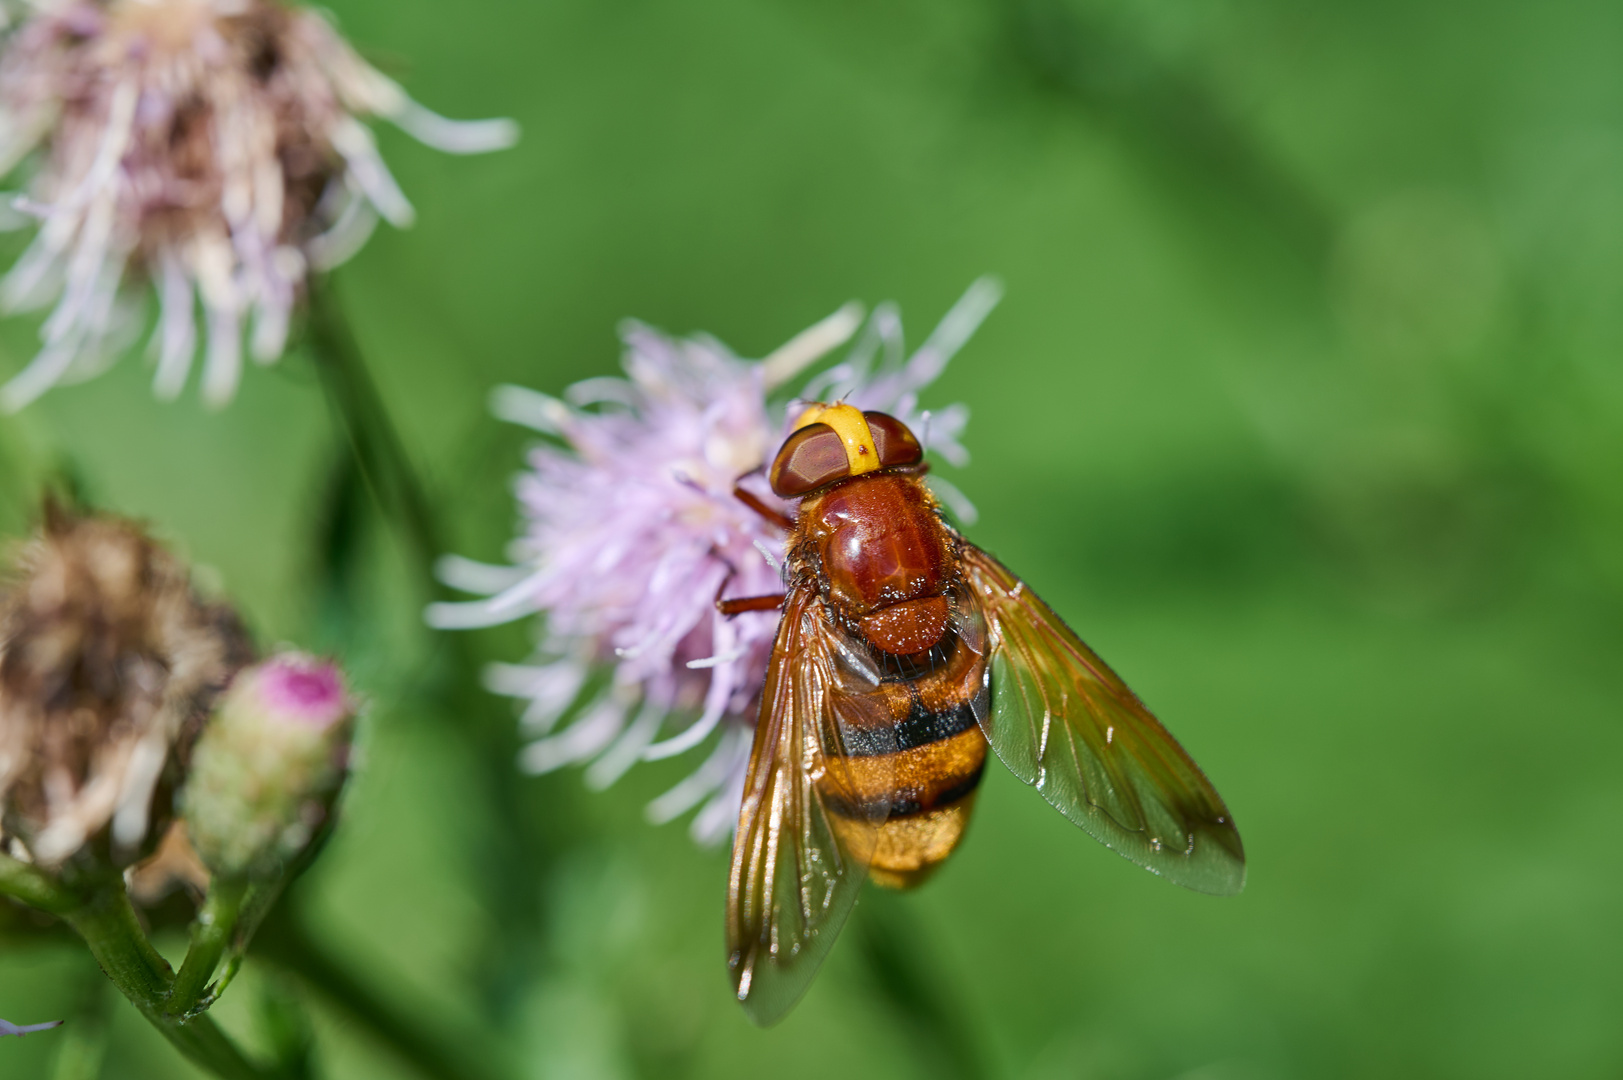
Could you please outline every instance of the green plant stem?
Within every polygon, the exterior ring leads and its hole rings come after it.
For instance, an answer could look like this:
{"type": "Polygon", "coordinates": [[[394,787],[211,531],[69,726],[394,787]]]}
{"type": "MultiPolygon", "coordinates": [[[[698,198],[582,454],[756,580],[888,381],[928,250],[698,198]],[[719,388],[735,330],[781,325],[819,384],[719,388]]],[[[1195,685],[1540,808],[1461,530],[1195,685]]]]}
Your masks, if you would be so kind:
{"type": "Polygon", "coordinates": [[[213,991],[212,999],[217,999],[236,976],[249,945],[260,927],[289,886],[307,870],[331,838],[333,819],[330,813],[326,821],[279,878],[247,885],[242,892],[236,909],[234,933],[229,936],[227,957],[228,962],[213,991]]]}
{"type": "Polygon", "coordinates": [[[274,1057],[290,1075],[288,1080],[316,1080],[314,1061],[314,1034],[303,992],[295,977],[285,972],[272,970],[267,972],[258,989],[257,1016],[258,1027],[274,1057]]]}
{"type": "Polygon", "coordinates": [[[206,1000],[210,981],[236,931],[248,889],[247,881],[216,877],[192,924],[191,941],[187,954],[168,994],[165,1010],[169,1016],[185,1019],[206,1006],[212,999],[206,1000]]]}
{"type": "Polygon", "coordinates": [[[495,1080],[500,1074],[488,1064],[489,1041],[473,1033],[456,1038],[436,1030],[441,1026],[422,1018],[406,1016],[353,974],[311,937],[291,904],[278,907],[266,921],[254,943],[254,953],[302,979],[367,1028],[429,1080],[495,1080]]]}
{"type": "Polygon", "coordinates": [[[113,995],[106,978],[90,962],[84,962],[82,974],[78,975],[79,999],[76,1008],[61,1033],[61,1039],[51,1074],[51,1080],[98,1080],[106,1054],[111,1006],[113,995]]]}
{"type": "Polygon", "coordinates": [[[74,909],[81,901],[72,891],[56,883],[31,865],[6,855],[0,855],[0,895],[8,896],[37,909],[59,915],[74,909]]]}
{"type": "MultiPolygon", "coordinates": [[[[535,899],[556,845],[550,841],[514,763],[519,749],[518,731],[479,681],[480,666],[467,633],[436,634],[435,650],[444,665],[428,665],[418,700],[432,701],[437,713],[454,719],[460,731],[474,741],[494,817],[510,824],[508,829],[484,836],[477,854],[497,928],[485,963],[488,1000],[493,1008],[510,999],[510,985],[520,970],[528,974],[544,951],[539,947],[540,917],[535,899]]],[[[367,492],[406,547],[425,599],[446,595],[433,581],[433,563],[448,549],[424,487],[371,376],[329,277],[311,281],[307,342],[336,420],[348,445],[359,482],[352,487],[367,492]]],[[[353,507],[342,506],[345,527],[354,530],[353,507]]],[[[352,565],[332,574],[327,588],[340,590],[342,573],[352,565]]]]}
{"type": "Polygon", "coordinates": [[[217,999],[236,976],[249,943],[267,914],[276,903],[291,880],[301,873],[313,856],[318,845],[312,842],[297,866],[281,879],[267,883],[257,883],[248,888],[238,911],[235,932],[230,942],[227,965],[212,995],[217,999]]]}
{"type": "Polygon", "coordinates": [[[969,1021],[943,988],[947,985],[921,961],[929,953],[915,920],[910,917],[902,898],[871,887],[856,910],[856,920],[864,958],[876,995],[890,1008],[903,1031],[912,1037],[920,1057],[931,1062],[930,1075],[970,1080],[986,1075],[969,1021]]]}
{"type": "Polygon", "coordinates": [[[364,483],[386,515],[396,523],[425,586],[433,583],[432,566],[445,549],[421,482],[361,354],[359,346],[341,311],[329,279],[312,280],[309,293],[309,346],[334,411],[364,483]]]}
{"type": "Polygon", "coordinates": [[[92,892],[87,902],[61,915],[81,936],[110,980],[159,1032],[186,1057],[224,1080],[267,1080],[280,1074],[254,1065],[206,1015],[183,1021],[168,1014],[166,1007],[173,979],[170,966],[145,937],[120,879],[113,878],[92,892]]]}

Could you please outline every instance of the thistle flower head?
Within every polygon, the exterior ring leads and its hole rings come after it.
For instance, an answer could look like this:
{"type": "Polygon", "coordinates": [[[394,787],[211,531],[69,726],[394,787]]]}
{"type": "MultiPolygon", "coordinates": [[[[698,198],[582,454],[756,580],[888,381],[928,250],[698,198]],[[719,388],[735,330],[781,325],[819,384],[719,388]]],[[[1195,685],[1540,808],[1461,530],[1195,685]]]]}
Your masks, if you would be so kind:
{"type": "Polygon", "coordinates": [[[240,672],[198,741],[180,803],[193,848],[212,872],[228,877],[272,877],[304,849],[327,815],[344,775],[354,702],[336,665],[302,654],[286,652],[240,672]]]}
{"type": "Polygon", "coordinates": [[[14,411],[59,382],[96,374],[139,330],[134,283],[149,282],[158,296],[155,392],[166,399],[181,393],[197,350],[196,309],[201,307],[207,342],[202,395],[215,405],[232,398],[240,376],[244,333],[255,360],[273,362],[284,348],[291,311],[309,270],[334,266],[359,248],[379,215],[402,227],[411,221],[412,209],[388,171],[362,118],[381,115],[428,144],[453,152],[477,152],[511,145],[516,131],[507,120],[456,124],[428,112],[359,58],[319,13],[274,0],[37,0],[0,54],[0,173],[9,171],[36,147],[41,153],[30,196],[18,206],[39,221],[39,235],[0,285],[0,305],[11,311],[56,304],[42,331],[44,348],[27,368],[0,391],[0,406],[14,411]]]}
{"type": "Polygon", "coordinates": [[[201,602],[191,589],[185,567],[130,522],[110,517],[73,517],[50,511],[41,533],[21,550],[15,576],[0,594],[0,826],[12,851],[50,869],[59,866],[88,844],[105,836],[111,857],[123,863],[141,851],[166,809],[156,796],[171,785],[215,695],[247,657],[248,645],[231,611],[201,602]]]}
{"type": "MultiPolygon", "coordinates": [[[[737,482],[769,508],[787,511],[759,474],[786,434],[793,401],[837,394],[861,408],[889,411],[914,428],[928,448],[959,464],[967,458],[958,439],[968,415],[960,405],[932,414],[919,410],[918,392],[934,379],[997,301],[997,286],[983,280],[974,285],[920,349],[908,355],[896,310],[887,304],[864,324],[856,308],[843,309],[759,362],[740,360],[713,338],[674,339],[635,322],[624,327],[626,378],[594,378],[571,386],[561,400],[510,386],[497,391],[496,414],[536,429],[556,440],[534,449],[516,488],[526,527],[511,549],[512,567],[492,567],[448,557],[440,566],[448,583],[488,599],[430,607],[429,622],[444,628],[490,625],[540,613],[545,624],[538,655],[527,665],[496,665],[487,676],[491,689],[526,702],[522,725],[532,735],[521,764],[534,773],[588,761],[587,782],[606,787],[635,763],[691,751],[722,730],[703,766],[648,808],[653,820],[669,820],[704,802],[692,832],[706,842],[723,836],[734,824],[760,691],[777,623],[775,611],[722,617],[715,599],[781,593],[785,534],[733,494],[737,482]],[[862,328],[848,358],[814,378],[798,396],[776,392],[810,364],[862,328]],[[607,687],[592,690],[594,670],[611,669],[607,687]],[[686,724],[662,739],[665,727],[686,724]]],[[[965,504],[949,486],[939,489],[949,503],[965,504]]]]}

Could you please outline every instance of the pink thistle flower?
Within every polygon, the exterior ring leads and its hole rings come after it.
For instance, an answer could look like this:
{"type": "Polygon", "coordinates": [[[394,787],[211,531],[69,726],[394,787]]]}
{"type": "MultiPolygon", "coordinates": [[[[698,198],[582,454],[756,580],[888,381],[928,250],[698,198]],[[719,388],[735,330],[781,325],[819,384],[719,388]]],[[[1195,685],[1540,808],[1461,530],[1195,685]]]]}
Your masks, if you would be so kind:
{"type": "MultiPolygon", "coordinates": [[[[647,808],[650,820],[663,823],[701,805],[691,830],[700,842],[719,841],[734,826],[760,692],[778,620],[776,611],[720,616],[715,599],[781,592],[785,534],[732,494],[736,482],[772,509],[789,510],[760,475],[788,431],[793,400],[772,395],[812,363],[862,330],[847,358],[813,378],[794,401],[835,394],[862,408],[889,411],[914,428],[926,446],[957,465],[968,460],[960,441],[968,410],[957,404],[934,414],[920,410],[918,398],[996,304],[1000,288],[985,278],[973,285],[919,350],[908,356],[895,306],[883,305],[864,324],[854,304],[809,329],[760,362],[739,359],[714,338],[674,339],[634,321],[623,328],[626,378],[592,378],[569,387],[562,400],[514,386],[496,390],[493,411],[557,439],[533,449],[515,488],[528,527],[509,552],[515,565],[501,568],[448,556],[439,567],[446,583],[487,599],[430,606],[427,621],[440,629],[492,625],[538,614],[545,617],[541,643],[531,663],[494,665],[486,675],[490,690],[524,701],[523,729],[534,738],[522,754],[521,767],[536,774],[583,762],[590,787],[606,788],[637,762],[672,757],[716,740],[698,769],[647,808]],[[593,672],[612,668],[607,687],[594,691],[593,672]],[[671,721],[688,722],[672,735],[664,731],[671,721]]],[[[974,512],[952,486],[934,479],[938,494],[963,517],[974,512]]]]}
{"type": "Polygon", "coordinates": [[[240,379],[244,333],[255,360],[270,364],[283,352],[292,308],[310,270],[336,266],[361,247],[379,215],[399,227],[411,223],[413,210],[390,174],[362,117],[385,117],[428,145],[454,153],[478,153],[512,145],[517,128],[507,120],[455,123],[430,113],[361,59],[319,13],[272,0],[37,0],[0,52],[0,174],[39,149],[31,196],[15,206],[39,222],[38,237],[0,284],[0,306],[15,312],[56,304],[42,329],[43,348],[30,365],[0,389],[0,407],[14,412],[57,384],[93,376],[115,359],[141,327],[132,279],[152,284],[160,310],[150,348],[158,360],[153,391],[168,400],[182,392],[197,350],[196,307],[201,307],[207,342],[201,393],[212,406],[230,401],[240,379]]]}

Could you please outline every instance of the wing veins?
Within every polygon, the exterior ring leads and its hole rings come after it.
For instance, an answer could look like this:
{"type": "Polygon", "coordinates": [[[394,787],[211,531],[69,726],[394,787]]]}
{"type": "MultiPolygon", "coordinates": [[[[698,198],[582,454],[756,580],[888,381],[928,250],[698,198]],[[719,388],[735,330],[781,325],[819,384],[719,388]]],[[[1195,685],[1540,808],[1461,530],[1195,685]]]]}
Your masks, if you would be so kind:
{"type": "Polygon", "coordinates": [[[1226,806],[1195,763],[1112,670],[1036,595],[995,559],[964,541],[960,545],[970,582],[985,611],[995,675],[993,708],[983,724],[995,750],[1026,783],[1036,785],[1044,798],[1106,846],[1177,883],[1204,891],[1232,893],[1244,885],[1244,851],[1226,806]],[[1031,777],[1023,772],[1026,760],[1034,766],[1031,777]],[[1168,843],[1174,831],[1182,842],[1168,843]]]}
{"type": "Polygon", "coordinates": [[[787,598],[767,676],[736,834],[727,910],[727,943],[735,990],[749,1017],[762,1025],[775,1022],[798,1000],[832,944],[865,878],[866,862],[844,846],[853,841],[867,858],[875,847],[862,831],[879,823],[832,819],[824,796],[848,795],[849,777],[829,764],[844,752],[839,703],[877,688],[877,677],[847,664],[836,669],[835,654],[848,648],[839,629],[828,619],[815,590],[804,583],[787,598]],[[842,741],[832,751],[824,742],[831,737],[842,741]]]}

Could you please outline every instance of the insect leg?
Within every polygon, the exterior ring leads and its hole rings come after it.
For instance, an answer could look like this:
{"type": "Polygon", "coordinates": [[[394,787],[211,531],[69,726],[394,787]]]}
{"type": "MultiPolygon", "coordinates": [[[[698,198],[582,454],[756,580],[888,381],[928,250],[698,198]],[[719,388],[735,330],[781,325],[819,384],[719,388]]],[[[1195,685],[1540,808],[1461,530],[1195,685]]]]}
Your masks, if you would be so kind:
{"type": "Polygon", "coordinates": [[[729,570],[718,587],[714,600],[715,606],[725,616],[730,617],[743,612],[775,609],[781,606],[785,598],[785,593],[722,600],[722,596],[737,570],[729,564],[729,570]]]}
{"type": "Polygon", "coordinates": [[[779,608],[784,603],[785,593],[723,600],[718,597],[716,607],[724,616],[733,616],[742,612],[772,610],[779,608]]]}
{"type": "Polygon", "coordinates": [[[769,506],[757,496],[746,490],[741,485],[735,484],[733,491],[734,496],[766,520],[784,530],[789,532],[794,526],[794,520],[769,506]]]}

